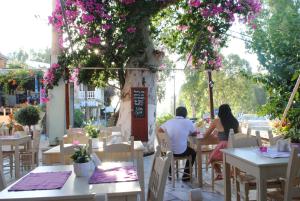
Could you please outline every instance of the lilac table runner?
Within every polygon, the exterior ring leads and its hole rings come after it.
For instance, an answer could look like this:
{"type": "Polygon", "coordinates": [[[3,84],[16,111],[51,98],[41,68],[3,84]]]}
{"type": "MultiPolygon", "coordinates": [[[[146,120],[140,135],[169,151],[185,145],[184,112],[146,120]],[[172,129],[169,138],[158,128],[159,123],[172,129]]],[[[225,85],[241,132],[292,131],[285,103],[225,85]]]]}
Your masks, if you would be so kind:
{"type": "Polygon", "coordinates": [[[93,174],[90,178],[89,180],[89,184],[95,184],[106,183],[119,182],[134,181],[138,180],[137,172],[135,168],[132,166],[125,166],[123,167],[117,167],[108,169],[104,169],[96,168],[93,174]]]}
{"type": "Polygon", "coordinates": [[[49,190],[58,189],[62,188],[65,183],[69,177],[71,175],[72,171],[62,171],[58,172],[50,172],[34,173],[30,173],[25,177],[22,179],[17,183],[11,187],[8,191],[20,191],[41,190],[49,190]]]}

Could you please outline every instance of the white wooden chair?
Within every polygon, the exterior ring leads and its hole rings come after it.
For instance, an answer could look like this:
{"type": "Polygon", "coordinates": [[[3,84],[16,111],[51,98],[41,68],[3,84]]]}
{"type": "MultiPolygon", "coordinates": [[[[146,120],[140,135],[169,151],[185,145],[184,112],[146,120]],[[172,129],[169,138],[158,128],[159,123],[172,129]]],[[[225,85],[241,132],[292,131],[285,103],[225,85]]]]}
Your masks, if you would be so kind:
{"type": "Polygon", "coordinates": [[[179,176],[179,172],[181,172],[183,173],[182,169],[184,170],[184,168],[180,168],[179,167],[178,162],[184,160],[184,161],[187,160],[189,161],[189,169],[190,175],[189,173],[191,184],[192,182],[192,173],[193,173],[192,169],[192,165],[191,160],[192,162],[192,157],[190,156],[186,156],[178,157],[174,156],[171,147],[171,143],[168,134],[164,132],[160,132],[159,133],[158,128],[156,132],[158,143],[159,143],[162,154],[164,154],[168,152],[170,152],[172,153],[171,162],[171,171],[172,187],[175,188],[175,172],[177,177],[179,176]]]}
{"type": "Polygon", "coordinates": [[[1,191],[6,188],[6,183],[3,173],[2,169],[0,172],[0,191],[1,191]]]}
{"type": "Polygon", "coordinates": [[[92,139],[89,139],[88,142],[89,143],[77,145],[71,145],[65,146],[64,142],[62,139],[60,142],[60,160],[62,164],[70,164],[71,162],[70,156],[74,153],[77,146],[88,146],[88,150],[91,155],[92,151],[92,139]],[[68,159],[65,158],[68,157],[68,159]]]}
{"type": "Polygon", "coordinates": [[[290,201],[295,200],[299,201],[300,199],[300,183],[299,185],[300,177],[300,159],[298,155],[299,151],[298,149],[294,148],[293,148],[291,152],[291,156],[290,156],[288,164],[287,173],[284,184],[284,190],[281,189],[276,191],[268,192],[268,200],[273,201],[290,201]]]}
{"type": "Polygon", "coordinates": [[[89,142],[89,137],[84,134],[78,133],[72,133],[74,134],[66,135],[63,136],[63,140],[64,144],[73,144],[74,141],[78,141],[81,144],[88,144],[89,142]]]}
{"type": "Polygon", "coordinates": [[[111,143],[107,142],[106,138],[103,139],[103,143],[104,157],[102,160],[111,161],[130,161],[134,162],[134,138],[132,135],[130,138],[130,141],[125,141],[118,143],[111,143]]]}
{"type": "Polygon", "coordinates": [[[40,137],[41,131],[39,130],[33,130],[33,140],[31,141],[32,145],[31,144],[31,149],[24,150],[20,152],[20,158],[22,166],[26,167],[30,167],[32,169],[38,166],[39,164],[39,153],[40,141],[40,137]]]}
{"type": "MultiPolygon", "coordinates": [[[[14,149],[13,151],[10,147],[10,150],[3,150],[3,146],[0,140],[0,172],[4,172],[4,168],[7,167],[9,167],[10,173],[11,178],[13,175],[13,171],[14,159],[13,160],[14,153],[14,149]],[[9,160],[9,164],[5,164],[4,158],[5,159],[7,158],[9,160]]],[[[7,145],[6,148],[8,147],[7,145]]]]}
{"type": "Polygon", "coordinates": [[[156,150],[151,170],[151,174],[149,180],[149,184],[147,196],[147,201],[163,201],[164,191],[165,189],[168,172],[169,166],[170,168],[171,159],[173,155],[171,152],[166,152],[165,156],[161,156],[161,151],[159,146],[157,146],[157,150],[156,150]]]}

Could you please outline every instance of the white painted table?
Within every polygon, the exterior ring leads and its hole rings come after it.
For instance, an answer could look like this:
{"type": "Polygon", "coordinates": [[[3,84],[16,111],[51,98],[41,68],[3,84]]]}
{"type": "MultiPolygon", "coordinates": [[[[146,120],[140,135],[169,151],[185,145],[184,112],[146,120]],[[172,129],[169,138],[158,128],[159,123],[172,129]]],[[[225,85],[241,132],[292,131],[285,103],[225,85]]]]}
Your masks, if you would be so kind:
{"type": "Polygon", "coordinates": [[[27,144],[29,150],[31,147],[31,137],[29,136],[0,136],[0,169],[2,172],[3,168],[3,163],[2,146],[5,145],[10,145],[14,147],[15,157],[15,177],[18,178],[20,177],[20,162],[19,145],[22,145],[27,144]]]}
{"type": "MultiPolygon", "coordinates": [[[[144,146],[142,142],[140,141],[134,141],[134,151],[135,157],[137,161],[137,166],[138,174],[142,191],[141,200],[144,201],[145,196],[144,191],[145,193],[144,173],[144,163],[143,156],[144,146]]],[[[42,154],[43,160],[43,164],[48,165],[54,164],[56,163],[60,163],[60,146],[56,146],[46,151],[42,154]]],[[[103,142],[100,142],[100,144],[99,148],[93,150],[97,155],[100,159],[103,158],[104,154],[103,146],[103,142]]]]}
{"type": "Polygon", "coordinates": [[[266,185],[266,181],[273,178],[286,177],[287,166],[289,158],[269,158],[264,156],[256,150],[258,148],[236,148],[232,149],[222,149],[223,154],[224,172],[224,193],[225,201],[231,201],[231,193],[230,170],[230,166],[236,167],[243,171],[256,177],[257,189],[257,201],[266,201],[266,191],[267,193],[266,185]]]}
{"type": "MultiPolygon", "coordinates": [[[[36,168],[31,172],[44,172],[67,171],[73,171],[69,178],[61,189],[49,190],[18,191],[14,191],[8,192],[9,188],[16,183],[16,182],[0,192],[0,200],[21,201],[19,200],[42,201],[48,200],[71,201],[75,200],[100,201],[105,201],[105,197],[108,197],[109,201],[113,200],[126,201],[136,201],[138,196],[141,192],[139,181],[121,182],[112,183],[92,184],[88,184],[89,177],[76,177],[74,173],[72,165],[61,165],[59,166],[41,166],[36,168]]],[[[101,166],[110,166],[118,164],[118,165],[123,166],[127,163],[111,163],[107,162],[102,164],[101,166]]],[[[90,171],[90,176],[92,173],[90,171]]]]}

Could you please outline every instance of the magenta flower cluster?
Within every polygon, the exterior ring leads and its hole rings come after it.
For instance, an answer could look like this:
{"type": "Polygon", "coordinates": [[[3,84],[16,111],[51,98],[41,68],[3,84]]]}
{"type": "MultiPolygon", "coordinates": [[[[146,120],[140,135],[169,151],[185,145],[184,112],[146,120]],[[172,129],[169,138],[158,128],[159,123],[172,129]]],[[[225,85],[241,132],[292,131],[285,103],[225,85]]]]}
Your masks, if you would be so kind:
{"type": "Polygon", "coordinates": [[[43,82],[45,87],[48,88],[52,88],[55,84],[57,78],[56,77],[56,73],[59,71],[61,71],[61,68],[59,64],[55,63],[54,62],[46,72],[43,77],[43,82]]]}

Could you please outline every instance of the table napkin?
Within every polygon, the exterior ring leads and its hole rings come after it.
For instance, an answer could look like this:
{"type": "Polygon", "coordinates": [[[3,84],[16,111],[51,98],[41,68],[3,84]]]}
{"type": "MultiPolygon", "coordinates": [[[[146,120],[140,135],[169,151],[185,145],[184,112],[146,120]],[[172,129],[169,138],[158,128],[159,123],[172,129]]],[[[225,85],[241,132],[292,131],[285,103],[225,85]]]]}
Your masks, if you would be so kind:
{"type": "Polygon", "coordinates": [[[118,167],[107,169],[96,168],[93,174],[89,180],[89,184],[109,183],[117,182],[134,181],[138,180],[138,177],[136,169],[132,166],[126,166],[122,167],[118,167]]]}
{"type": "Polygon", "coordinates": [[[71,175],[72,171],[62,171],[58,172],[48,172],[34,173],[30,173],[15,184],[7,191],[20,191],[41,190],[46,190],[61,189],[69,177],[71,175]]]}

